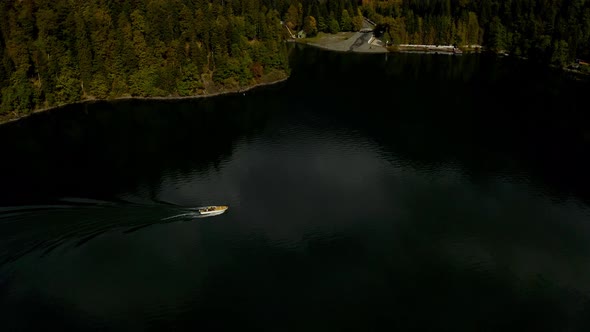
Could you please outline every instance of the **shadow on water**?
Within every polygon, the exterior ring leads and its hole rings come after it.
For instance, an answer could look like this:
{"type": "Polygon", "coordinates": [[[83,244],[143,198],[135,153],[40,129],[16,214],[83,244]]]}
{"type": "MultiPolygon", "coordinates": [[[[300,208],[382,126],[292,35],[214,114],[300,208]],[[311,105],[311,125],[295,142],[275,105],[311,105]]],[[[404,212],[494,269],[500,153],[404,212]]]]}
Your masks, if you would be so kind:
{"type": "Polygon", "coordinates": [[[239,141],[251,139],[264,128],[274,107],[272,101],[266,102],[267,108],[256,107],[264,97],[259,92],[271,93],[278,87],[270,87],[248,93],[247,99],[242,95],[232,95],[219,98],[171,101],[117,101],[68,106],[48,112],[36,114],[24,120],[3,125],[0,130],[0,141],[12,143],[3,146],[3,161],[0,165],[0,224],[4,239],[0,248],[0,265],[35,252],[45,255],[64,245],[79,246],[107,232],[119,231],[123,234],[129,234],[157,224],[193,220],[203,218],[189,208],[215,203],[207,200],[188,202],[167,202],[160,197],[160,190],[173,190],[174,182],[163,184],[163,178],[179,179],[190,178],[200,173],[207,174],[211,169],[219,171],[239,141]]]}
{"type": "Polygon", "coordinates": [[[590,300],[562,286],[543,279],[523,280],[509,273],[491,275],[485,266],[452,264],[431,245],[417,251],[417,245],[405,242],[402,236],[389,238],[392,243],[402,243],[386,256],[377,248],[367,247],[365,239],[345,236],[331,236],[307,241],[295,250],[279,246],[262,237],[241,244],[240,250],[231,252],[231,256],[243,264],[220,264],[209,271],[200,293],[177,315],[153,320],[153,328],[178,327],[200,327],[210,329],[238,329],[272,331],[278,329],[289,331],[311,330],[319,331],[344,329],[370,331],[394,330],[411,331],[517,331],[533,329],[537,331],[583,331],[590,327],[590,300]]]}
{"type": "Polygon", "coordinates": [[[251,137],[264,128],[270,113],[275,109],[272,100],[265,103],[270,107],[260,108],[256,107],[264,96],[250,91],[248,98],[238,95],[207,99],[172,101],[121,101],[74,105],[35,115],[27,119],[2,126],[0,130],[0,141],[12,143],[3,146],[3,162],[0,166],[0,181],[3,185],[0,197],[1,205],[14,205],[38,201],[42,203],[68,196],[116,201],[129,194],[140,196],[139,200],[156,201],[161,179],[165,175],[181,177],[210,167],[219,168],[232,152],[237,141],[251,137]]]}
{"type": "Polygon", "coordinates": [[[573,80],[563,73],[516,60],[479,56],[427,56],[416,54],[375,55],[327,52],[297,45],[292,53],[293,75],[285,85],[249,93],[247,98],[236,95],[203,100],[102,102],[70,106],[0,127],[0,141],[11,142],[3,147],[3,162],[0,166],[0,181],[5,189],[0,192],[0,201],[4,205],[30,204],[33,200],[43,204],[64,196],[85,197],[114,201],[135,194],[140,202],[157,200],[163,176],[184,177],[209,168],[219,169],[230,156],[239,142],[255,138],[272,126],[280,125],[282,114],[288,113],[303,120],[312,113],[314,129],[347,128],[361,133],[380,145],[386,158],[402,159],[419,169],[451,163],[458,164],[476,180],[494,174],[517,177],[525,173],[555,195],[572,194],[586,199],[590,197],[589,154],[590,139],[589,116],[581,100],[589,84],[573,80]]]}
{"type": "Polygon", "coordinates": [[[65,329],[138,330],[186,328],[258,330],[489,331],[590,331],[588,211],[588,120],[580,99],[588,85],[570,80],[561,73],[506,59],[472,56],[372,55],[341,54],[296,47],[293,52],[293,77],[283,85],[247,94],[195,101],[124,101],[68,107],[0,127],[0,141],[7,142],[0,167],[0,231],[0,308],[10,319],[8,328],[38,329],[45,324],[55,324],[65,329]],[[219,223],[182,223],[195,218],[187,206],[207,205],[206,199],[229,197],[228,191],[236,191],[236,208],[219,223]]]}
{"type": "Polygon", "coordinates": [[[311,113],[322,114],[318,122],[322,126],[337,126],[359,131],[380,145],[386,158],[406,161],[418,169],[436,168],[448,164],[458,164],[475,182],[494,174],[517,179],[523,175],[555,197],[575,196],[590,201],[590,118],[584,98],[589,86],[589,80],[574,80],[570,74],[517,59],[478,55],[455,56],[411,54],[371,55],[330,53],[302,46],[293,53],[293,73],[287,92],[292,100],[301,105],[312,105],[311,113]]]}

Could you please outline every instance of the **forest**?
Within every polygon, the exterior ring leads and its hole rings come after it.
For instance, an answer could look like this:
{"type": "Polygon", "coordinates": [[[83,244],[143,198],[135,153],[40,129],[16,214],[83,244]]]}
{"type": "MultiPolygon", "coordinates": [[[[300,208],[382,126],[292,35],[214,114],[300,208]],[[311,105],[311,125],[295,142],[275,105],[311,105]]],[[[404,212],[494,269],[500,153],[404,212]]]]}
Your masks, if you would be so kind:
{"type": "Polygon", "coordinates": [[[332,33],[340,31],[359,30],[363,16],[376,23],[385,25],[388,29],[383,38],[393,44],[418,44],[466,46],[473,45],[482,45],[494,52],[507,52],[514,55],[529,58],[540,62],[563,66],[579,58],[590,60],[590,1],[586,0],[385,0],[341,1],[319,0],[281,6],[286,21],[296,22],[290,24],[296,27],[302,27],[308,35],[318,31],[332,33]],[[315,30],[308,28],[307,21],[317,22],[315,30]],[[303,15],[297,16],[293,14],[298,5],[303,15]]]}
{"type": "Polygon", "coordinates": [[[125,1],[111,0],[23,0],[3,2],[0,12],[0,44],[2,62],[0,66],[0,82],[2,97],[0,113],[27,113],[34,109],[69,103],[85,99],[100,99],[127,96],[189,96],[235,89],[285,77],[288,73],[287,51],[279,12],[257,0],[211,1],[175,0],[125,1]]]}
{"type": "Polygon", "coordinates": [[[363,14],[377,22],[388,24],[389,30],[386,37],[395,44],[440,44],[462,46],[475,44],[484,46],[489,50],[497,52],[507,52],[513,55],[529,58],[535,61],[563,66],[579,58],[590,59],[590,1],[584,0],[404,0],[391,0],[389,1],[370,1],[363,9],[363,14]]]}
{"type": "Polygon", "coordinates": [[[0,114],[25,114],[37,109],[84,100],[122,97],[191,96],[233,90],[283,78],[289,75],[287,30],[304,31],[309,37],[321,32],[359,31],[363,24],[363,16],[388,28],[382,39],[395,44],[425,44],[482,45],[491,51],[508,53],[544,63],[565,66],[578,59],[590,59],[590,0],[391,0],[381,1],[361,0],[111,0],[10,0],[0,3],[0,89],[1,93],[0,114]]]}

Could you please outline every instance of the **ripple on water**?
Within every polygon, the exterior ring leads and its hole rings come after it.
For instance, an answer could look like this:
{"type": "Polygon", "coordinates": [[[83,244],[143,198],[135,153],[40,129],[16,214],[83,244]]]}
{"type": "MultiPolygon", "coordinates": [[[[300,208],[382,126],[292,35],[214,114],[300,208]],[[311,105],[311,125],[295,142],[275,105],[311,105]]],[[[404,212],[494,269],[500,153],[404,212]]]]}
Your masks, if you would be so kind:
{"type": "Polygon", "coordinates": [[[100,201],[100,204],[89,205],[90,200],[85,200],[84,204],[74,205],[44,205],[0,207],[0,231],[3,235],[3,239],[0,243],[0,266],[14,262],[26,256],[33,255],[41,258],[50,254],[58,248],[65,248],[73,250],[106,233],[118,231],[128,234],[152,225],[169,222],[188,221],[203,217],[189,208],[179,206],[168,203],[164,204],[141,200],[140,204],[131,200],[126,203],[100,201]]]}

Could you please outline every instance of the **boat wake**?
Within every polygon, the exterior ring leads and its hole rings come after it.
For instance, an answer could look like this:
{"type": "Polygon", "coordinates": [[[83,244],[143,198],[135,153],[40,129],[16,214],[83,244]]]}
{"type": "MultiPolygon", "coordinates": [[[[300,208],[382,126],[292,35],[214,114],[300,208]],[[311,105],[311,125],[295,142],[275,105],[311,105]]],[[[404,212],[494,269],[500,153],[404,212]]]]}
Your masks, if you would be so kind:
{"type": "Polygon", "coordinates": [[[202,215],[198,212],[190,212],[188,213],[184,213],[171,216],[160,219],[160,220],[164,221],[165,220],[170,220],[182,218],[185,219],[202,218],[211,217],[208,215],[202,215]]]}
{"type": "Polygon", "coordinates": [[[188,222],[212,216],[200,214],[199,207],[186,207],[164,202],[129,202],[103,201],[73,198],[69,198],[48,204],[12,206],[0,206],[0,266],[18,260],[23,257],[31,255],[45,256],[59,248],[69,250],[80,246],[107,233],[131,234],[151,226],[181,222],[188,222]]]}

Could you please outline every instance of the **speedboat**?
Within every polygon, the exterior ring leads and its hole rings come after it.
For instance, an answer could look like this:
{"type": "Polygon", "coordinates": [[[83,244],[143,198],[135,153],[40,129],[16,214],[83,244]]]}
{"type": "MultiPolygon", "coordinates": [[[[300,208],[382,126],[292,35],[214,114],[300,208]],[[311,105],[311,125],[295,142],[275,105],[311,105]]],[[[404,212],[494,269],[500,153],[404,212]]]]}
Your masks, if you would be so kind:
{"type": "Polygon", "coordinates": [[[228,208],[228,206],[205,206],[207,207],[202,207],[197,209],[197,211],[201,214],[199,215],[208,216],[213,216],[221,214],[225,212],[228,208]]]}

